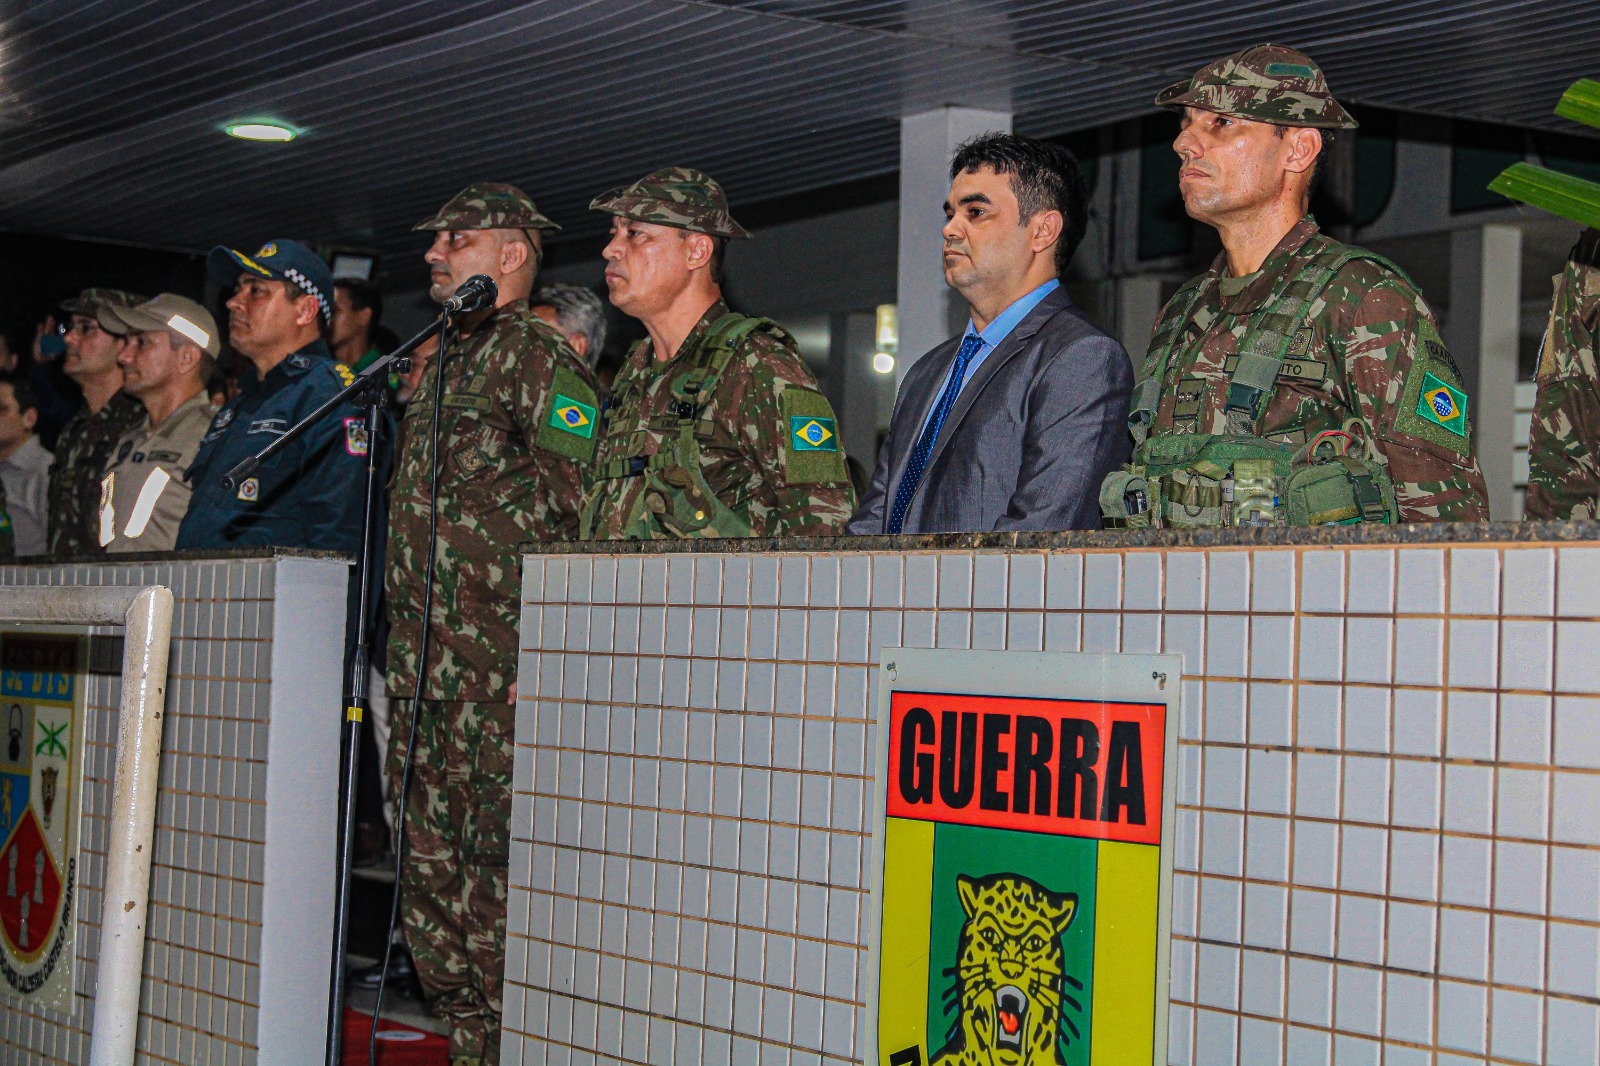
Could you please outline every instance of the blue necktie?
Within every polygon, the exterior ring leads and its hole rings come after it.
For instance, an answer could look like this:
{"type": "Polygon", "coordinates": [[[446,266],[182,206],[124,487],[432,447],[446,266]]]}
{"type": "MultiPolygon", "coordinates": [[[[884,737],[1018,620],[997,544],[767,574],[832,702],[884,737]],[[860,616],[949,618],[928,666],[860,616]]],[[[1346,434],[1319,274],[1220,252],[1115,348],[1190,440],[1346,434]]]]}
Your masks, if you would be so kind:
{"type": "Polygon", "coordinates": [[[975,333],[965,337],[956,356],[947,385],[941,394],[917,443],[896,492],[889,518],[887,531],[890,535],[901,533],[908,507],[924,473],[929,458],[942,427],[959,395],[969,362],[985,342],[975,333]]]}

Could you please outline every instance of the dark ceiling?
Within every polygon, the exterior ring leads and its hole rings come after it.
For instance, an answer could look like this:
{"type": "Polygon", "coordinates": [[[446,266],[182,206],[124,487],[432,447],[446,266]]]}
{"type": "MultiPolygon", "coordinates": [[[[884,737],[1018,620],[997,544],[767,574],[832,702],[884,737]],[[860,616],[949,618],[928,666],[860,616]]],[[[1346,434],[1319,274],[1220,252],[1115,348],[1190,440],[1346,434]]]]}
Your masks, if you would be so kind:
{"type": "Polygon", "coordinates": [[[1295,5],[1276,0],[1157,2],[1153,0],[615,0],[507,2],[414,0],[101,0],[0,3],[0,228],[192,249],[282,235],[369,248],[408,259],[422,244],[408,228],[472,179],[514,180],[574,236],[594,235],[604,221],[585,209],[592,195],[664,164],[696,164],[722,180],[737,207],[895,171],[898,116],[949,103],[1012,110],[1018,132],[1054,135],[1143,114],[1156,90],[1207,61],[1260,40],[1295,44],[1317,57],[1341,98],[1392,108],[1578,132],[1550,112],[1564,87],[1594,71],[1591,48],[1564,46],[1594,26],[1595,0],[1349,0],[1295,5]],[[272,115],[307,131],[292,145],[241,143],[219,132],[225,121],[272,115]]]}

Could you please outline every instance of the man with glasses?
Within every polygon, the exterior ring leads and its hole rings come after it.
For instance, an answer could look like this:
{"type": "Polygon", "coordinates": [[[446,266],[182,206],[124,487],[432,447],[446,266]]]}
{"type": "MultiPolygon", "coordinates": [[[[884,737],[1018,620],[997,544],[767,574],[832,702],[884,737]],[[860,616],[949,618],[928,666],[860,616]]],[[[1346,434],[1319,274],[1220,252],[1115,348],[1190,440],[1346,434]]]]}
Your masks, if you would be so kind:
{"type": "Polygon", "coordinates": [[[88,288],[60,306],[70,317],[65,342],[63,370],[83,391],[84,405],[63,428],[58,436],[49,494],[49,553],[56,558],[105,555],[97,536],[100,483],[112,450],[123,435],[140,422],[144,412],[139,403],[121,392],[125,378],[117,360],[125,344],[127,328],[105,311],[109,307],[132,308],[147,298],[116,289],[88,288]]]}

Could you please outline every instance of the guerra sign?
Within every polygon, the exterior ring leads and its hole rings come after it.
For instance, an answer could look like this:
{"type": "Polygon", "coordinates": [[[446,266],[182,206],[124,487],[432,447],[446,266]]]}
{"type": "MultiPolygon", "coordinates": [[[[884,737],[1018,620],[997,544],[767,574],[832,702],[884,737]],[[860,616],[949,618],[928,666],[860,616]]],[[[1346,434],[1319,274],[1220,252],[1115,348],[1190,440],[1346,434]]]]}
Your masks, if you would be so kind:
{"type": "Polygon", "coordinates": [[[867,1060],[885,1066],[949,1066],[970,1061],[1010,1066],[1148,1066],[1165,1062],[1174,796],[1168,786],[1174,765],[1181,659],[1169,656],[1114,656],[886,649],[880,679],[878,797],[867,1007],[876,1024],[867,1060]]]}

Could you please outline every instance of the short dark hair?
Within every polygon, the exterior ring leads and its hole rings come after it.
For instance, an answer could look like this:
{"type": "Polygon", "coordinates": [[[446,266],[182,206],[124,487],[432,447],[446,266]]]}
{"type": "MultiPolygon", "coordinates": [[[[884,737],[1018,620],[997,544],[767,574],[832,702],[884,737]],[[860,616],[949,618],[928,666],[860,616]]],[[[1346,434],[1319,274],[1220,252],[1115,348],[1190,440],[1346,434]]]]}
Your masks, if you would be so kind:
{"type": "Polygon", "coordinates": [[[950,176],[952,180],[961,172],[974,173],[987,164],[996,174],[1008,176],[1024,223],[1044,210],[1056,210],[1063,216],[1063,229],[1056,245],[1055,261],[1058,275],[1064,276],[1073,254],[1083,239],[1087,225],[1087,187],[1076,158],[1070,150],[1056,143],[1008,133],[989,133],[970,140],[958,147],[951,163],[950,176]]]}
{"type": "Polygon", "coordinates": [[[370,328],[375,328],[382,321],[383,303],[381,291],[374,285],[366,280],[346,277],[334,279],[335,289],[344,289],[349,295],[352,308],[358,312],[369,310],[373,312],[370,328]]]}
{"type": "Polygon", "coordinates": [[[14,373],[0,373],[0,384],[8,385],[12,387],[19,414],[31,409],[38,410],[36,390],[26,376],[14,373]]]}

